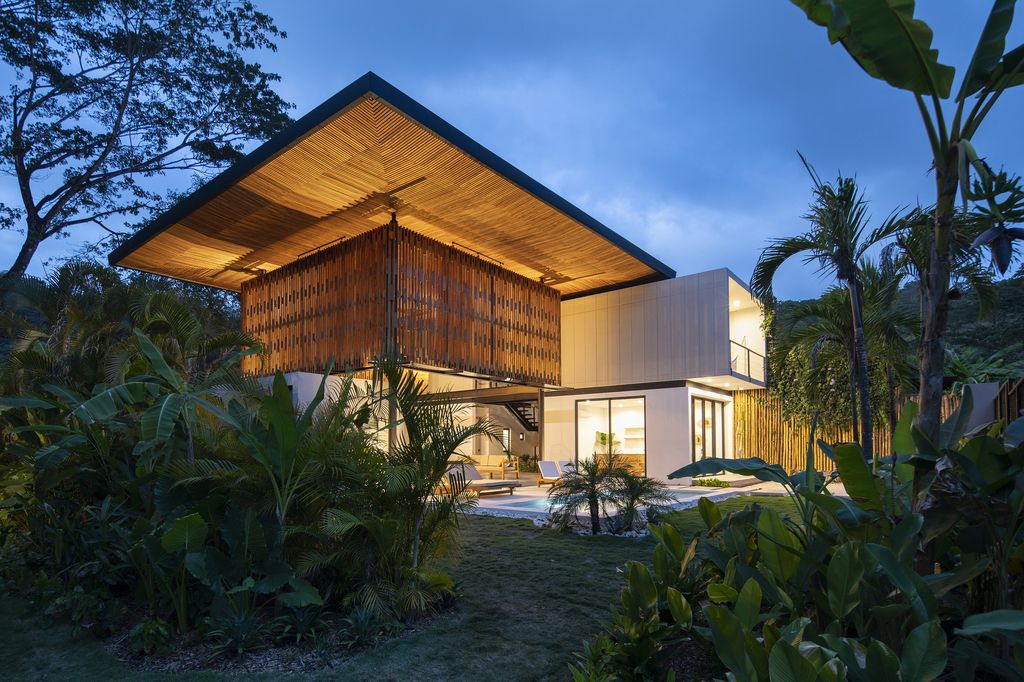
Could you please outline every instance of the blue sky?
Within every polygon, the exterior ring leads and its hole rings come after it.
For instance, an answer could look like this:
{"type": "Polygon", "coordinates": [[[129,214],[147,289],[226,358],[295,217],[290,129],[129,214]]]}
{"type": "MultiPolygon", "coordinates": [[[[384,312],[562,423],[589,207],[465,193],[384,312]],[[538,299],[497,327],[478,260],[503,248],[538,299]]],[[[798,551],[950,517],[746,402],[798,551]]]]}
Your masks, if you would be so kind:
{"type": "MultiPolygon", "coordinates": [[[[878,221],[896,207],[932,200],[929,153],[912,97],[864,75],[840,47],[829,45],[824,34],[786,0],[734,0],[613,2],[601,0],[347,3],[292,0],[260,3],[289,34],[277,53],[258,56],[263,65],[283,76],[278,88],[298,117],[368,70],[373,70],[472,137],[684,274],[726,265],[746,280],[767,238],[801,232],[811,187],[795,151],[802,151],[824,177],[840,171],[859,177],[878,221]]],[[[933,25],[944,62],[964,67],[991,4],[983,0],[921,0],[917,14],[933,25]]],[[[995,163],[1023,172],[1024,140],[1013,123],[1024,119],[1024,87],[1005,95],[974,145],[995,163]]],[[[826,284],[796,262],[782,271],[778,291],[783,297],[810,297],[826,284]]],[[[67,253],[90,234],[45,244],[32,269],[40,273],[43,260],[67,253]]],[[[1009,41],[1013,46],[1024,41],[1024,18],[1019,19],[1009,41]]],[[[14,235],[0,235],[0,248],[9,263],[14,235]]],[[[10,178],[2,178],[2,195],[12,191],[10,178]]]]}

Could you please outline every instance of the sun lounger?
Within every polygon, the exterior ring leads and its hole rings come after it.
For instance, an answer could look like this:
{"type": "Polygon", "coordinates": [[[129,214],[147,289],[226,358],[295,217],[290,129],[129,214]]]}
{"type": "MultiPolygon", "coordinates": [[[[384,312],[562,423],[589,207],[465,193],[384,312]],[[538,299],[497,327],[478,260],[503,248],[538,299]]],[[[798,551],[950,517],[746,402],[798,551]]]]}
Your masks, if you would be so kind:
{"type": "Polygon", "coordinates": [[[563,475],[572,471],[575,471],[575,465],[572,461],[568,460],[560,460],[558,462],[560,473],[563,475]]]}
{"type": "Polygon", "coordinates": [[[557,483],[561,476],[557,463],[552,460],[540,460],[538,463],[540,474],[538,481],[538,487],[547,484],[552,484],[557,483]]]}
{"type": "Polygon", "coordinates": [[[460,462],[453,465],[450,471],[455,470],[460,468],[465,476],[468,489],[475,491],[479,495],[491,493],[499,493],[507,490],[509,495],[514,494],[514,490],[523,484],[517,480],[488,479],[483,477],[473,464],[468,462],[460,462]]]}

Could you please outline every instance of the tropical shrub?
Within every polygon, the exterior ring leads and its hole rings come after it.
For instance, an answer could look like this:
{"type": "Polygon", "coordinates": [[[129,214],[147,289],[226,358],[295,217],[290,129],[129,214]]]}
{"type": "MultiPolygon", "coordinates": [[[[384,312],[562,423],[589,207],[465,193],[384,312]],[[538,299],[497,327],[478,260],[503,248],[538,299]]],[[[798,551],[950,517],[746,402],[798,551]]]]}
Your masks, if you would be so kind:
{"type": "Polygon", "coordinates": [[[683,622],[673,614],[691,603],[700,616],[689,629],[713,647],[730,680],[842,680],[1023,679],[1019,662],[1024,655],[1021,557],[1024,552],[1024,419],[963,434],[972,399],[966,392],[963,410],[944,424],[942,440],[934,445],[912,426],[914,407],[903,414],[893,441],[893,452],[873,473],[856,445],[821,446],[836,467],[827,477],[813,469],[813,446],[809,446],[806,470],[792,475],[759,460],[702,460],[675,472],[674,477],[729,471],[783,484],[795,505],[792,517],[755,504],[724,516],[714,503],[702,498],[699,509],[706,528],[686,545],[672,526],[651,527],[657,542],[649,575],[628,567],[626,591],[646,590],[647,610],[636,610],[624,595],[623,607],[572,667],[578,679],[664,679],[683,622]],[[831,494],[828,485],[840,478],[849,497],[831,494]],[[922,469],[925,486],[914,489],[914,468],[922,469]]]}
{"type": "Polygon", "coordinates": [[[1024,376],[1024,362],[1021,358],[1024,351],[1024,344],[1016,343],[1002,348],[995,352],[985,355],[976,349],[968,348],[957,350],[950,346],[946,347],[945,375],[954,379],[949,391],[955,395],[960,394],[964,386],[973,383],[1001,382],[1018,377],[1024,376]]]}
{"type": "Polygon", "coordinates": [[[144,653],[162,652],[173,628],[180,634],[202,633],[217,653],[234,655],[267,645],[274,639],[301,642],[315,639],[333,613],[370,613],[374,633],[448,606],[456,594],[452,580],[436,564],[457,542],[458,512],[474,502],[461,478],[448,476],[449,461],[469,437],[494,432],[488,423],[464,424],[455,405],[428,394],[425,386],[396,362],[381,358],[375,377],[364,386],[347,376],[328,394],[326,373],[311,404],[296,406],[281,373],[265,384],[240,375],[239,360],[261,349],[245,335],[208,334],[189,310],[164,294],[146,294],[116,309],[127,327],[104,337],[103,349],[68,344],[47,350],[56,360],[44,371],[26,371],[23,363],[10,378],[20,393],[0,398],[0,428],[5,444],[0,458],[3,585],[37,602],[42,612],[102,632],[125,630],[131,646],[144,653]],[[77,383],[86,355],[106,368],[106,376],[87,390],[77,383]],[[56,373],[62,351],[75,355],[69,374],[56,373]],[[147,614],[138,623],[129,614],[147,614]]]}
{"type": "Polygon", "coordinates": [[[731,485],[726,481],[712,477],[701,477],[693,479],[691,485],[695,487],[723,488],[727,488],[731,485]]]}
{"type": "Polygon", "coordinates": [[[158,654],[163,656],[171,652],[173,641],[173,636],[171,626],[161,618],[148,618],[138,622],[129,632],[129,646],[133,651],[146,655],[158,654]]]}
{"type": "Polygon", "coordinates": [[[576,466],[565,472],[549,491],[549,507],[553,525],[564,530],[576,522],[581,512],[585,514],[592,534],[599,534],[604,518],[609,531],[618,533],[632,531],[645,526],[644,513],[654,515],[662,508],[674,502],[665,485],[654,479],[635,474],[622,464],[616,454],[606,456],[597,456],[580,460],[576,466]]]}
{"type": "Polygon", "coordinates": [[[298,644],[305,644],[315,641],[329,627],[328,618],[331,614],[322,606],[311,605],[307,606],[286,609],[284,614],[276,618],[273,624],[275,638],[280,641],[298,644]]]}
{"type": "Polygon", "coordinates": [[[211,644],[213,656],[228,655],[238,656],[248,651],[258,649],[266,644],[269,638],[270,625],[250,599],[221,599],[205,622],[208,628],[206,638],[211,644]]]}

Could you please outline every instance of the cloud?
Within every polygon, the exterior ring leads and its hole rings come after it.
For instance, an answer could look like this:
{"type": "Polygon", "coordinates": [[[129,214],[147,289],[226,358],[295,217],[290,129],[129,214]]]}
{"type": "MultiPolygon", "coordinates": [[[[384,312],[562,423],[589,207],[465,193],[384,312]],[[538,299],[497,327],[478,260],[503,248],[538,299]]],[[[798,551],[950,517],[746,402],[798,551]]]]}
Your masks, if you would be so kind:
{"type": "MultiPolygon", "coordinates": [[[[726,266],[747,280],[767,239],[799,231],[809,195],[807,176],[794,153],[782,157],[762,148],[735,154],[726,149],[709,156],[706,151],[716,140],[684,139],[668,135],[665,127],[686,129],[687,117],[700,118],[699,110],[679,111],[668,117],[637,126],[636,108],[660,109],[656,96],[630,82],[631,95],[611,94],[628,75],[612,71],[596,78],[593,71],[579,72],[528,63],[472,70],[430,81],[420,95],[428,107],[434,108],[464,131],[683,275],[726,266]]],[[[822,283],[795,264],[784,268],[777,288],[782,296],[809,297],[821,290],[822,283]]]]}
{"type": "Polygon", "coordinates": [[[614,195],[607,198],[595,197],[587,203],[593,214],[611,227],[627,236],[651,254],[670,265],[681,275],[727,266],[744,280],[748,278],[770,231],[787,221],[788,212],[784,209],[768,210],[764,207],[747,209],[706,204],[684,196],[658,200],[645,197],[640,193],[614,195]]]}

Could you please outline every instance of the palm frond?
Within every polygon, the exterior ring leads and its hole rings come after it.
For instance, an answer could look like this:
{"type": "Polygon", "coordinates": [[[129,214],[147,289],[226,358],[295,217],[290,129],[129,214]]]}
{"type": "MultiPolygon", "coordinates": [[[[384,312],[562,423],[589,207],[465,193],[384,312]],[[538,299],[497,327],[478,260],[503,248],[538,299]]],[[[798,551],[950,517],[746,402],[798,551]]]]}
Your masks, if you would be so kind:
{"type": "Polygon", "coordinates": [[[809,254],[812,259],[819,250],[819,244],[807,235],[772,240],[759,257],[750,280],[750,287],[755,296],[763,300],[770,301],[774,299],[774,292],[773,287],[775,275],[785,262],[795,256],[802,254],[809,254]]]}

